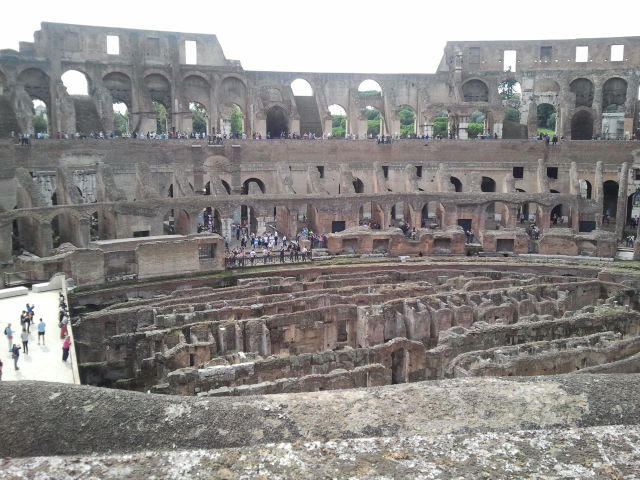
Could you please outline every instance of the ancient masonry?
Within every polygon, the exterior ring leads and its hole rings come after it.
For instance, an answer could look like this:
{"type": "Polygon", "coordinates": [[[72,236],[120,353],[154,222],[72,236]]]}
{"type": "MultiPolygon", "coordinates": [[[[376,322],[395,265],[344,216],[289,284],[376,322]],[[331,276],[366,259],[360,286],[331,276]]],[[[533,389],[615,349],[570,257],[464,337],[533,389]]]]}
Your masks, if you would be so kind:
{"type": "Polygon", "coordinates": [[[149,469],[186,476],[204,472],[211,478],[524,478],[532,472],[551,478],[638,478],[640,456],[633,442],[640,438],[638,388],[640,368],[640,275],[636,263],[614,263],[619,241],[635,233],[634,218],[640,214],[640,144],[633,140],[639,125],[640,37],[551,41],[449,42],[436,73],[428,75],[335,74],[245,71],[237,61],[226,59],[215,36],[43,23],[33,42],[0,52],[0,254],[4,285],[45,281],[60,271],[69,278],[74,346],[84,387],[18,382],[0,387],[0,403],[7,408],[6,441],[0,442],[0,456],[77,455],[63,458],[1,460],[0,467],[11,476],[78,469],[99,478],[115,471],[128,478],[148,478],[149,469]],[[225,241],[241,221],[255,234],[275,231],[292,238],[304,228],[328,235],[326,248],[317,248],[309,264],[229,269],[225,263],[225,241]],[[191,102],[205,108],[207,134],[227,133],[235,108],[242,112],[246,137],[215,144],[205,139],[150,139],[144,134],[157,129],[155,103],[165,106],[167,131],[192,132],[191,102]],[[131,130],[144,138],[63,138],[113,129],[115,103],[127,105],[131,130]],[[447,139],[395,139],[403,108],[414,112],[414,132],[433,137],[437,118],[447,118],[447,139]],[[558,145],[534,139],[540,105],[553,107],[558,145]],[[48,137],[19,146],[16,135],[34,133],[33,100],[45,103],[48,137]],[[88,96],[69,95],[61,79],[68,70],[83,71],[89,82],[88,96]],[[521,85],[520,121],[507,118],[510,106],[499,88],[506,81],[521,85]],[[388,144],[367,138],[366,106],[379,110],[381,134],[395,138],[388,144]],[[333,104],[344,107],[346,138],[331,138],[333,104]],[[470,118],[481,111],[487,139],[469,138],[470,118]],[[291,84],[297,78],[309,82],[312,96],[295,96],[291,84]],[[368,78],[380,84],[381,94],[361,93],[358,86],[368,78]],[[317,140],[279,139],[282,132],[312,132],[317,140]],[[215,233],[200,231],[205,218],[211,218],[215,233]],[[532,259],[525,254],[558,255],[551,260],[532,259]],[[199,451],[157,455],[176,448],[199,451]],[[37,426],[22,412],[37,412],[37,426]]]}

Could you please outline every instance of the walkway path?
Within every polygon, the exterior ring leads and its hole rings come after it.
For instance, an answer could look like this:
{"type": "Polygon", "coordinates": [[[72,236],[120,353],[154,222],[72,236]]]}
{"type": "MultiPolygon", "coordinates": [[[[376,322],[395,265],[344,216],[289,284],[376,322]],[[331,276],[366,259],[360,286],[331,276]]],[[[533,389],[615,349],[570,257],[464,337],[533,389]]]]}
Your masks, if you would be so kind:
{"type": "Polygon", "coordinates": [[[35,304],[35,324],[30,326],[29,355],[21,351],[18,363],[19,370],[14,370],[13,360],[8,350],[7,338],[2,333],[0,341],[0,358],[3,363],[2,381],[25,380],[36,380],[69,383],[74,383],[71,359],[72,352],[66,363],[62,361],[62,342],[58,325],[59,297],[59,290],[39,293],[29,292],[29,294],[4,299],[0,299],[0,332],[3,332],[9,322],[14,332],[13,343],[23,346],[19,335],[21,334],[20,315],[25,308],[26,303],[35,304]],[[45,345],[38,345],[37,323],[42,317],[46,324],[45,345]]]}

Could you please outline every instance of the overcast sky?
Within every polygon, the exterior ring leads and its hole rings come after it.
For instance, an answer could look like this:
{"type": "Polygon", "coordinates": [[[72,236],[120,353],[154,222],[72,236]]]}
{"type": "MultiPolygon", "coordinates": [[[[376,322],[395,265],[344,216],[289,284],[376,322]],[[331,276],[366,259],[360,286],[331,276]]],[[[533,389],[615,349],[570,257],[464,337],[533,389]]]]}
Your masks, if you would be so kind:
{"type": "Polygon", "coordinates": [[[228,59],[240,60],[245,70],[311,71],[326,72],[434,73],[442,54],[443,48],[447,40],[556,39],[639,35],[640,2],[636,0],[620,0],[609,3],[584,0],[545,2],[506,2],[409,0],[399,1],[321,0],[317,1],[209,0],[192,2],[160,1],[144,2],[111,0],[105,2],[30,0],[26,5],[3,9],[0,19],[0,48],[18,48],[18,41],[31,41],[41,21],[216,34],[228,59]]]}

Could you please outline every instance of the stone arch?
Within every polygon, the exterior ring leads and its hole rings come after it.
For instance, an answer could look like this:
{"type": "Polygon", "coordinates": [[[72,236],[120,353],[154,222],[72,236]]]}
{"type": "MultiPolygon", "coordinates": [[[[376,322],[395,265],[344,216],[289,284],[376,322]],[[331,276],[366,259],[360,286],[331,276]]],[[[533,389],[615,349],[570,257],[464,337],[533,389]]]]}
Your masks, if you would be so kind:
{"type": "Polygon", "coordinates": [[[399,133],[402,138],[406,138],[410,137],[414,135],[418,132],[417,117],[416,110],[411,106],[406,104],[402,104],[397,107],[398,117],[399,117],[400,129],[399,133]]]}
{"type": "Polygon", "coordinates": [[[357,90],[360,95],[365,96],[382,97],[383,93],[380,83],[375,80],[371,79],[366,79],[359,83],[357,90]],[[372,93],[374,92],[379,92],[376,94],[372,93]]]}
{"type": "Polygon", "coordinates": [[[579,182],[580,196],[583,198],[587,199],[591,199],[592,197],[592,186],[590,182],[588,180],[580,179],[579,182]]]}
{"type": "Polygon", "coordinates": [[[463,191],[463,187],[462,183],[458,178],[454,176],[450,176],[450,182],[453,186],[455,192],[459,193],[463,191]]]}
{"type": "Polygon", "coordinates": [[[242,195],[248,195],[261,193],[264,194],[266,193],[266,189],[265,185],[263,181],[257,178],[249,178],[243,182],[242,191],[242,195]]]}
{"type": "Polygon", "coordinates": [[[163,222],[163,230],[165,234],[174,235],[172,234],[183,235],[188,235],[191,233],[190,220],[190,215],[186,210],[179,208],[171,209],[164,215],[163,222]]]}
{"type": "Polygon", "coordinates": [[[211,87],[209,81],[203,74],[197,73],[188,73],[183,79],[181,85],[184,96],[189,105],[189,109],[192,117],[191,128],[193,132],[210,134],[211,120],[210,95],[211,87]]]}
{"type": "Polygon", "coordinates": [[[557,204],[550,210],[549,225],[551,227],[571,227],[570,208],[562,204],[557,204]],[[564,218],[564,217],[566,217],[566,222],[564,218]]]}
{"type": "Polygon", "coordinates": [[[585,78],[579,78],[574,80],[570,84],[570,91],[576,96],[574,106],[575,108],[584,107],[592,108],[594,96],[594,86],[592,81],[585,78]]]}
{"type": "Polygon", "coordinates": [[[48,75],[40,69],[36,68],[27,68],[20,73],[17,78],[18,83],[22,84],[25,90],[32,98],[41,100],[49,107],[51,102],[50,85],[50,80],[48,75]]]}
{"type": "Polygon", "coordinates": [[[102,80],[104,86],[109,92],[112,98],[113,103],[124,103],[131,112],[133,107],[132,102],[132,83],[130,78],[126,73],[115,71],[105,75],[102,80]]]}
{"type": "Polygon", "coordinates": [[[510,210],[508,205],[502,202],[489,202],[484,208],[484,214],[485,216],[483,228],[486,230],[494,230],[503,228],[507,228],[512,220],[510,217],[510,210]]]}
{"type": "Polygon", "coordinates": [[[73,68],[69,68],[62,73],[61,80],[67,90],[68,94],[73,96],[77,95],[86,96],[90,95],[93,89],[93,81],[90,76],[84,71],[73,68]]]}
{"type": "Polygon", "coordinates": [[[490,177],[486,176],[483,176],[481,182],[481,191],[484,192],[496,192],[496,183],[494,179],[490,177]]]}
{"type": "Polygon", "coordinates": [[[303,78],[297,78],[291,82],[290,86],[294,96],[314,96],[314,90],[310,82],[303,78]]]}
{"type": "Polygon", "coordinates": [[[602,108],[604,112],[609,107],[613,105],[620,106],[623,108],[626,102],[627,94],[627,81],[618,77],[608,79],[603,85],[602,90],[602,108]]]}
{"type": "Polygon", "coordinates": [[[181,85],[184,92],[185,96],[191,100],[207,105],[209,104],[210,98],[211,85],[208,78],[204,74],[200,73],[191,72],[184,75],[181,85]]]}
{"type": "Polygon", "coordinates": [[[220,234],[222,231],[222,226],[221,215],[218,209],[217,209],[210,206],[203,209],[201,215],[203,220],[198,222],[198,233],[205,232],[216,233],[220,234]]]}
{"type": "Polygon", "coordinates": [[[339,104],[334,103],[328,106],[328,109],[332,123],[332,128],[331,132],[333,137],[342,138],[348,133],[349,126],[348,123],[348,117],[346,109],[339,104]]]}
{"type": "Polygon", "coordinates": [[[221,82],[219,92],[220,92],[219,99],[220,104],[236,103],[245,109],[246,87],[245,83],[239,78],[235,76],[226,76],[221,82]]]}
{"type": "Polygon", "coordinates": [[[191,131],[200,134],[208,134],[210,130],[209,127],[210,123],[209,122],[210,115],[206,105],[203,104],[197,101],[189,101],[189,109],[191,113],[192,117],[191,127],[191,131]]]}
{"type": "Polygon", "coordinates": [[[421,226],[427,228],[439,228],[443,226],[446,212],[443,203],[436,201],[429,201],[422,206],[421,213],[421,226]]]}
{"type": "MultiPolygon", "coordinates": [[[[87,134],[91,132],[97,133],[103,130],[103,125],[95,102],[93,98],[94,90],[92,78],[84,71],[76,69],[67,69],[61,76],[61,80],[66,90],[72,101],[75,115],[75,131],[87,134]]],[[[106,115],[110,115],[109,111],[106,115]]]]}
{"type": "Polygon", "coordinates": [[[150,73],[144,77],[144,84],[149,94],[149,98],[154,101],[164,105],[168,112],[171,110],[172,103],[171,84],[170,80],[162,73],[150,73]]]}
{"type": "Polygon", "coordinates": [[[636,206],[640,206],[640,191],[636,191],[628,196],[627,201],[626,224],[632,226],[636,226],[633,219],[633,215],[634,203],[636,206]]]}
{"type": "Polygon", "coordinates": [[[465,102],[488,102],[489,98],[489,90],[487,84],[481,80],[477,79],[471,79],[464,83],[462,87],[463,98],[465,102]]]}
{"type": "Polygon", "coordinates": [[[233,136],[241,136],[242,133],[246,131],[246,125],[245,127],[246,117],[241,106],[236,103],[227,103],[220,108],[220,133],[233,136]],[[239,114],[241,117],[241,127],[240,131],[236,131],[240,125],[235,125],[234,116],[239,114]]]}
{"type": "Polygon", "coordinates": [[[571,120],[571,140],[591,140],[593,136],[594,119],[591,110],[584,108],[586,109],[581,109],[575,112],[571,120]]]}
{"type": "Polygon", "coordinates": [[[266,129],[270,138],[277,138],[286,137],[289,132],[289,118],[288,114],[282,106],[274,105],[267,110],[266,117],[266,129]]]}
{"type": "Polygon", "coordinates": [[[619,185],[617,181],[612,180],[608,180],[603,183],[602,191],[603,195],[603,213],[609,217],[615,218],[617,215],[617,210],[619,191],[619,185]]]}
{"type": "Polygon", "coordinates": [[[539,103],[536,108],[536,120],[537,129],[551,130],[557,133],[557,110],[555,106],[549,103],[539,103]]]}

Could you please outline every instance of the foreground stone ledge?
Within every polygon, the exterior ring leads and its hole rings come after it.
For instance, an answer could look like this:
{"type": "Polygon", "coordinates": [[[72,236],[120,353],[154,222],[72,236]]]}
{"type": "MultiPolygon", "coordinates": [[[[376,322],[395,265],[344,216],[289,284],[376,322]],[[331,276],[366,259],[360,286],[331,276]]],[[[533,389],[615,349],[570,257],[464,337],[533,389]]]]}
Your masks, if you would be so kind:
{"type": "Polygon", "coordinates": [[[374,479],[410,478],[415,479],[553,479],[636,479],[640,470],[640,429],[636,426],[605,426],[558,430],[470,433],[423,436],[372,438],[273,444],[220,450],[187,450],[149,451],[120,455],[98,455],[9,459],[0,464],[6,479],[45,478],[63,480],[81,477],[107,479],[126,478],[130,480],[141,479],[215,478],[220,479],[327,479],[331,478],[374,479]]]}
{"type": "Polygon", "coordinates": [[[5,420],[0,455],[14,457],[52,455],[69,455],[150,450],[246,447],[271,443],[379,437],[403,437],[468,432],[498,432],[611,425],[637,425],[640,418],[640,374],[623,375],[582,375],[537,377],[475,378],[405,384],[373,388],[296,394],[210,399],[159,395],[39,382],[4,382],[0,387],[0,402],[5,420]]]}

